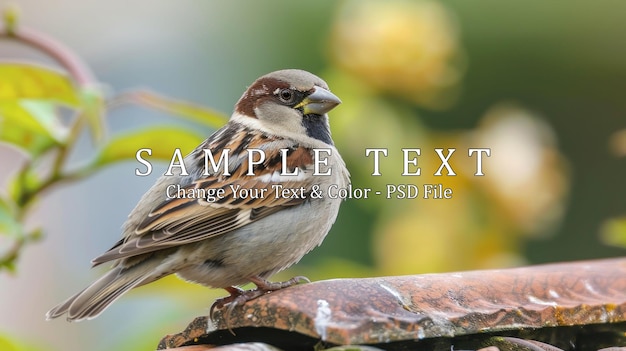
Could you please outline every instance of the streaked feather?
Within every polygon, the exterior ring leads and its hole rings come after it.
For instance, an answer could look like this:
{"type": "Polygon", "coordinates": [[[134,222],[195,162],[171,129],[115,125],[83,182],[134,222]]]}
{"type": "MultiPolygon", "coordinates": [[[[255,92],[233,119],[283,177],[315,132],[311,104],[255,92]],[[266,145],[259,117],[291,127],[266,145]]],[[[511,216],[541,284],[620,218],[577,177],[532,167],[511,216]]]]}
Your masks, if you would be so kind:
{"type": "MultiPolygon", "coordinates": [[[[294,142],[267,135],[236,123],[230,123],[185,158],[185,164],[196,164],[204,159],[203,148],[208,148],[217,156],[220,150],[214,148],[224,146],[223,138],[245,141],[245,145],[237,148],[238,152],[230,155],[229,162],[230,176],[224,176],[222,171],[198,178],[181,188],[185,190],[202,188],[208,191],[221,189],[225,192],[222,198],[210,203],[204,199],[188,198],[178,198],[166,199],[163,193],[163,201],[155,206],[134,229],[107,251],[91,261],[94,266],[110,261],[140,255],[167,248],[196,242],[227,233],[281,210],[305,202],[305,198],[286,198],[274,196],[273,185],[279,184],[286,188],[303,188],[309,191],[313,185],[314,178],[301,176],[312,171],[313,154],[311,149],[300,146],[294,142]],[[276,148],[266,150],[266,162],[253,166],[254,175],[248,175],[247,148],[258,148],[269,143],[276,148]],[[280,149],[289,149],[286,166],[290,169],[298,169],[300,176],[281,176],[275,168],[281,169],[281,160],[280,149]],[[246,189],[265,189],[265,196],[261,198],[242,198],[233,195],[233,188],[246,189]],[[247,134],[248,138],[234,138],[233,135],[247,134]]],[[[154,188],[150,191],[164,191],[154,188]]]]}

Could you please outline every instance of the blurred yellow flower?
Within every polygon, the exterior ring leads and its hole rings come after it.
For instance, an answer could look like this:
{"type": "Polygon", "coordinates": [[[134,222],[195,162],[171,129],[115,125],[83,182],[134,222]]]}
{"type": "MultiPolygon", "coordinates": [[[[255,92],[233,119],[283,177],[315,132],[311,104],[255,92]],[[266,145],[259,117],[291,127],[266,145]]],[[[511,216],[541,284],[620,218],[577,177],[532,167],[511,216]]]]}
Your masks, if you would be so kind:
{"type": "Polygon", "coordinates": [[[404,182],[412,182],[422,189],[420,197],[413,200],[381,200],[381,214],[374,232],[374,254],[381,274],[409,274],[524,265],[524,257],[518,252],[525,236],[549,233],[562,217],[569,181],[566,164],[558,150],[552,130],[545,122],[527,110],[510,104],[499,104],[489,110],[478,127],[472,131],[437,133],[430,132],[427,139],[415,140],[425,153],[420,159],[423,174],[418,177],[405,177],[404,182]],[[427,156],[436,147],[455,148],[456,152],[451,160],[457,176],[432,176],[440,164],[440,159],[427,156]],[[451,199],[424,199],[424,185],[439,183],[453,191],[451,199]],[[476,176],[476,157],[467,157],[469,148],[490,148],[491,156],[482,158],[484,176],[476,176]]]}
{"type": "Polygon", "coordinates": [[[600,237],[603,243],[608,245],[626,248],[626,216],[621,216],[623,217],[618,217],[609,219],[604,221],[600,228],[600,237]]]}
{"type": "Polygon", "coordinates": [[[501,206],[502,213],[506,216],[526,235],[545,233],[549,228],[560,220],[564,211],[564,203],[569,187],[569,179],[565,160],[558,150],[554,134],[550,127],[542,120],[523,108],[510,104],[500,104],[491,108],[487,113],[477,131],[473,142],[490,147],[493,153],[486,167],[486,171],[489,175],[480,183],[495,203],[501,206]]]}
{"type": "Polygon", "coordinates": [[[615,132],[610,136],[609,141],[609,147],[611,152],[617,157],[626,157],[626,129],[622,129],[615,132]]]}
{"type": "Polygon", "coordinates": [[[524,108],[510,104],[498,104],[489,109],[476,129],[454,132],[435,132],[424,126],[413,108],[384,97],[391,95],[428,108],[441,108],[454,101],[463,72],[462,53],[455,21],[442,3],[428,0],[407,1],[397,0],[383,2],[350,0],[340,7],[331,34],[332,67],[325,76],[345,103],[335,113],[331,121],[338,145],[347,161],[355,185],[385,191],[389,184],[417,187],[421,193],[414,199],[375,197],[357,202],[377,212],[372,238],[376,269],[382,275],[434,272],[524,265],[521,247],[526,236],[550,233],[562,216],[569,185],[566,163],[557,146],[553,132],[543,120],[524,108]],[[420,176],[402,176],[403,148],[420,148],[419,166],[422,172],[420,176]],[[457,175],[434,175],[442,162],[433,151],[437,148],[457,150],[450,161],[457,175]],[[365,148],[385,148],[389,155],[380,160],[380,176],[372,176],[373,159],[364,155],[365,148]],[[450,189],[454,193],[450,199],[425,198],[426,187],[432,185],[450,189]],[[477,176],[477,157],[468,155],[469,148],[489,148],[491,155],[483,157],[482,168],[485,176],[477,176]]]}
{"type": "Polygon", "coordinates": [[[331,44],[331,57],[338,66],[356,76],[364,82],[378,90],[405,98],[424,106],[433,108],[446,106],[454,98],[453,89],[457,86],[462,74],[458,33],[455,23],[447,9],[439,2],[422,0],[418,1],[387,1],[381,2],[371,1],[348,1],[340,8],[332,31],[331,44]]]}

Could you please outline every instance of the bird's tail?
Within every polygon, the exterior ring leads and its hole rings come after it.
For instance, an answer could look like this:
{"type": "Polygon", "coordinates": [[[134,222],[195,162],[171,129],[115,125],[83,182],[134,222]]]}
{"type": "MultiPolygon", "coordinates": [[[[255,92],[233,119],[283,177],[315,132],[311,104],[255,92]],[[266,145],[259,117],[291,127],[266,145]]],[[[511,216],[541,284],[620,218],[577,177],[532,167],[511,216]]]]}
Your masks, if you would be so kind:
{"type": "Polygon", "coordinates": [[[130,268],[116,267],[86,288],[55,307],[46,313],[46,319],[50,320],[67,313],[67,321],[78,321],[95,318],[100,314],[111,304],[129,290],[140,285],[146,284],[154,280],[149,268],[155,267],[141,267],[146,265],[139,264],[130,268]]]}

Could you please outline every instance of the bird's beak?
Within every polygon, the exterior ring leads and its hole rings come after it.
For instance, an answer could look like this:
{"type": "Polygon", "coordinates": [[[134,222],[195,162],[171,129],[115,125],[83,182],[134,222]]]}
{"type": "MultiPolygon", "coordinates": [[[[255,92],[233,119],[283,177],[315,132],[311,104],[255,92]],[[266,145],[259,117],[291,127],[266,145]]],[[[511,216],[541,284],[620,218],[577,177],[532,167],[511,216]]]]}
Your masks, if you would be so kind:
{"type": "Polygon", "coordinates": [[[295,108],[303,108],[303,114],[314,114],[321,115],[325,114],[341,103],[340,99],[329,91],[325,89],[315,86],[313,92],[309,95],[299,104],[295,108]]]}

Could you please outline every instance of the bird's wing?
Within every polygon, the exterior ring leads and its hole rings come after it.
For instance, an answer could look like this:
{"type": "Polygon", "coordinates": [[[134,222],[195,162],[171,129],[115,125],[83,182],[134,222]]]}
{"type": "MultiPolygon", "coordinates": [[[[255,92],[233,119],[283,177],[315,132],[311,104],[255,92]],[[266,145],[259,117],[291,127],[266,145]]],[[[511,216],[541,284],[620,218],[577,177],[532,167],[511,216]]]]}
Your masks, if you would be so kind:
{"type": "Polygon", "coordinates": [[[184,192],[188,190],[210,192],[223,191],[223,195],[211,202],[204,198],[191,198],[175,197],[164,201],[155,206],[135,228],[106,252],[92,261],[94,266],[111,260],[134,256],[167,248],[195,242],[219,235],[225,234],[283,209],[300,204],[307,200],[314,180],[311,176],[312,154],[311,149],[292,145],[287,154],[287,168],[292,172],[296,167],[299,171],[299,176],[285,176],[280,174],[281,162],[275,158],[281,154],[267,149],[265,162],[254,167],[255,176],[247,175],[247,155],[245,149],[254,145],[251,139],[241,152],[231,156],[230,164],[238,165],[231,172],[231,176],[224,176],[218,173],[202,177],[181,188],[184,192]],[[304,189],[296,197],[278,195],[274,186],[280,186],[284,189],[304,189]],[[232,192],[236,189],[254,189],[252,195],[263,193],[263,197],[245,196],[232,192]]]}

